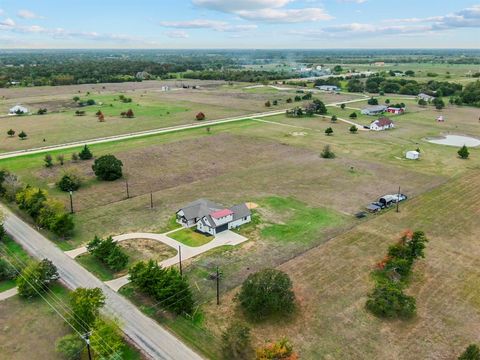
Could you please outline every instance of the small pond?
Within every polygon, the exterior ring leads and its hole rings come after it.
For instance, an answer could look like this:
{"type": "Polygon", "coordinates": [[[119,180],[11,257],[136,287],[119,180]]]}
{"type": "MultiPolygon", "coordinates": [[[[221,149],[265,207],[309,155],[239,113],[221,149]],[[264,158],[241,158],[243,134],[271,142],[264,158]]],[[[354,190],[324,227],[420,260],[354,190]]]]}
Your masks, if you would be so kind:
{"type": "Polygon", "coordinates": [[[427,138],[426,140],[431,143],[442,145],[455,146],[460,147],[464,145],[468,147],[475,147],[480,146],[480,139],[468,136],[456,135],[448,135],[437,138],[427,138]]]}

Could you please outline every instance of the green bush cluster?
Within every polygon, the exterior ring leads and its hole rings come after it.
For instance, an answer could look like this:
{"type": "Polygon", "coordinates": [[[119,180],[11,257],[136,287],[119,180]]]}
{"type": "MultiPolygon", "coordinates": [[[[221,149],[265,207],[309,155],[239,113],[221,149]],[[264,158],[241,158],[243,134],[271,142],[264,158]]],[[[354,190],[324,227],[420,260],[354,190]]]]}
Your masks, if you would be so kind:
{"type": "Polygon", "coordinates": [[[406,286],[406,281],[411,272],[412,267],[416,259],[424,257],[424,253],[425,245],[428,241],[425,235],[422,231],[417,231],[412,234],[410,233],[405,234],[398,243],[389,247],[387,256],[382,262],[378,264],[378,268],[373,274],[376,281],[376,287],[368,296],[366,305],[367,309],[377,316],[388,318],[408,318],[414,316],[416,311],[416,304],[415,299],[411,296],[406,295],[403,291],[406,286]]]}
{"type": "Polygon", "coordinates": [[[187,281],[179,272],[176,268],[163,268],[156,262],[152,260],[146,262],[140,262],[133,266],[129,271],[129,278],[134,286],[143,293],[152,297],[157,301],[162,303],[163,307],[177,314],[192,314],[194,305],[193,296],[187,281]]]}
{"type": "Polygon", "coordinates": [[[114,271],[118,271],[122,270],[127,266],[129,259],[128,255],[123,252],[118,243],[114,242],[111,236],[105,239],[102,239],[95,235],[95,238],[87,244],[87,248],[90,253],[107,266],[114,271]]]}
{"type": "Polygon", "coordinates": [[[97,178],[101,180],[108,181],[113,181],[118,179],[123,176],[122,169],[123,164],[121,160],[117,159],[114,155],[104,155],[94,161],[92,168],[97,178]]]}
{"type": "Polygon", "coordinates": [[[27,185],[22,190],[18,191],[15,198],[19,208],[26,211],[35,221],[39,225],[51,231],[58,236],[65,238],[71,235],[74,229],[74,223],[71,215],[66,212],[63,205],[60,201],[49,198],[47,192],[38,188],[31,187],[27,185]]]}
{"type": "Polygon", "coordinates": [[[47,291],[51,283],[57,280],[59,276],[56,268],[51,261],[47,259],[44,259],[39,262],[33,262],[25,267],[17,278],[16,282],[19,295],[26,298],[32,298],[38,296],[42,293],[47,291]]]}

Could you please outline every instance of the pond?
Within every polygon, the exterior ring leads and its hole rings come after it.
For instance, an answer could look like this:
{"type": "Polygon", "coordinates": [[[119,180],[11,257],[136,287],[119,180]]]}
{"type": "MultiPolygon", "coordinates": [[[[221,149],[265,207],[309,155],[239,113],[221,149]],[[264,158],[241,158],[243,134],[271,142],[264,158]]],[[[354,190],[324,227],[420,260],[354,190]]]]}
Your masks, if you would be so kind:
{"type": "Polygon", "coordinates": [[[455,146],[460,147],[464,145],[468,147],[475,147],[480,146],[480,139],[468,136],[456,135],[448,135],[437,138],[432,138],[426,139],[428,142],[441,145],[455,146]]]}

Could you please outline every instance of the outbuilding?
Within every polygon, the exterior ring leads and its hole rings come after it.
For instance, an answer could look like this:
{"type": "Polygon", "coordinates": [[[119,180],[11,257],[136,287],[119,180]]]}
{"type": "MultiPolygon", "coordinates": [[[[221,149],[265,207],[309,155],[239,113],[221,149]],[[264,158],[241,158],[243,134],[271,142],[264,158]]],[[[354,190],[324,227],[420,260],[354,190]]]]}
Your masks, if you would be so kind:
{"type": "Polygon", "coordinates": [[[365,108],[361,110],[361,114],[366,115],[375,116],[373,115],[378,115],[383,113],[387,110],[387,106],[381,105],[373,105],[375,106],[370,106],[365,108]]]}
{"type": "Polygon", "coordinates": [[[406,158],[412,160],[418,160],[420,156],[420,153],[417,151],[407,151],[406,154],[406,158]]]}
{"type": "Polygon", "coordinates": [[[389,107],[387,108],[387,112],[393,114],[397,115],[402,114],[405,112],[405,108],[389,107]]]}

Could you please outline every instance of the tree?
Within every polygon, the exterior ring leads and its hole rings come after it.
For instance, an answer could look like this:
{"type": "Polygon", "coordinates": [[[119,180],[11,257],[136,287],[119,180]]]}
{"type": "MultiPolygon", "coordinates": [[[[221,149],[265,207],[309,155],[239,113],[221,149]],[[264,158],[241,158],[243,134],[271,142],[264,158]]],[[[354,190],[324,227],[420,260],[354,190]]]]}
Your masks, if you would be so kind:
{"type": "Polygon", "coordinates": [[[105,296],[100,288],[77,288],[69,294],[69,301],[71,312],[71,323],[79,332],[84,333],[91,331],[99,315],[100,309],[105,305],[105,296]]]}
{"type": "Polygon", "coordinates": [[[380,317],[391,318],[399,317],[400,318],[409,318],[415,315],[416,309],[416,303],[414,298],[404,294],[399,285],[387,280],[386,282],[377,284],[373,292],[368,295],[368,299],[366,305],[367,309],[375,315],[380,317]]]}
{"type": "Polygon", "coordinates": [[[354,125],[352,125],[349,130],[351,132],[349,133],[356,134],[358,132],[358,128],[354,125]]]}
{"type": "Polygon", "coordinates": [[[95,238],[87,244],[87,248],[89,252],[106,265],[114,271],[118,271],[122,270],[127,266],[129,259],[128,255],[124,253],[117,243],[113,241],[113,239],[111,236],[104,240],[99,238],[96,235],[95,238]]]}
{"type": "Polygon", "coordinates": [[[80,360],[82,350],[85,346],[84,340],[76,334],[69,334],[59,339],[56,343],[56,351],[63,355],[66,359],[73,360],[80,360]]]}
{"type": "Polygon", "coordinates": [[[59,276],[56,268],[50,260],[46,259],[39,262],[31,262],[22,272],[16,281],[18,289],[19,295],[26,298],[30,298],[38,296],[41,293],[46,291],[51,283],[59,278],[59,276]]]}
{"type": "Polygon", "coordinates": [[[475,344],[470,344],[466,349],[460,356],[458,359],[459,360],[480,360],[480,348],[475,344]]]}
{"type": "Polygon", "coordinates": [[[99,122],[103,122],[105,121],[105,117],[103,113],[102,112],[99,116],[98,114],[98,120],[99,122]]]}
{"type": "Polygon", "coordinates": [[[242,360],[253,359],[254,355],[254,350],[251,343],[251,337],[249,328],[238,321],[234,321],[225,331],[222,335],[222,348],[223,356],[225,360],[242,360]]]}
{"type": "Polygon", "coordinates": [[[84,147],[78,155],[81,160],[88,160],[93,158],[93,155],[87,145],[84,145],[84,147]]]}
{"type": "Polygon", "coordinates": [[[7,135],[10,137],[13,137],[15,135],[15,131],[12,129],[11,129],[7,131],[7,135]]]}
{"type": "Polygon", "coordinates": [[[346,106],[346,104],[342,103],[340,106],[342,110],[344,110],[346,106]]]}
{"type": "Polygon", "coordinates": [[[367,101],[369,105],[378,105],[378,99],[371,97],[373,98],[371,98],[367,101]]]}
{"type": "Polygon", "coordinates": [[[271,342],[267,343],[264,347],[257,349],[256,354],[256,360],[298,360],[299,356],[293,350],[293,345],[285,338],[277,342],[271,342]]]}
{"type": "Polygon", "coordinates": [[[386,99],[385,101],[385,105],[386,103],[387,105],[390,104],[390,99],[386,99]]]}
{"type": "Polygon", "coordinates": [[[331,120],[332,123],[335,123],[337,120],[337,116],[336,115],[332,115],[331,120]]]}
{"type": "Polygon", "coordinates": [[[185,277],[182,276],[176,268],[169,268],[165,269],[160,266],[155,261],[151,260],[147,262],[139,262],[129,269],[129,278],[134,286],[143,293],[152,297],[159,302],[161,302],[163,307],[177,314],[192,314],[194,303],[192,293],[185,277]]]}
{"type": "Polygon", "coordinates": [[[343,70],[342,66],[338,65],[336,65],[333,70],[334,72],[339,73],[343,71],[343,70]]]}
{"type": "Polygon", "coordinates": [[[118,325],[112,320],[103,319],[100,317],[95,321],[94,330],[90,338],[91,346],[94,351],[96,358],[108,360],[119,360],[123,359],[123,353],[124,345],[121,331],[118,325]]]}
{"type": "Polygon", "coordinates": [[[50,154],[46,154],[44,158],[45,166],[45,167],[49,168],[53,166],[53,160],[51,155],[50,154]]]}
{"type": "Polygon", "coordinates": [[[322,115],[327,114],[328,110],[324,103],[320,100],[319,99],[315,99],[313,100],[314,110],[316,114],[320,114],[322,115]]]}
{"type": "Polygon", "coordinates": [[[266,101],[265,103],[265,107],[271,107],[271,105],[270,101],[266,101]]]}
{"type": "Polygon", "coordinates": [[[439,110],[443,109],[445,107],[445,103],[444,103],[443,99],[439,98],[435,98],[432,102],[435,106],[436,109],[439,110]]]}
{"type": "Polygon", "coordinates": [[[201,121],[205,119],[206,117],[204,113],[203,112],[199,112],[198,114],[197,112],[196,119],[196,120],[201,121]]]}
{"type": "Polygon", "coordinates": [[[320,155],[323,158],[327,159],[331,159],[335,158],[335,154],[334,153],[331,149],[330,145],[325,145],[325,146],[322,151],[320,155]]]}
{"type": "Polygon", "coordinates": [[[23,131],[21,131],[18,136],[21,140],[23,140],[27,138],[27,134],[23,131]]]}
{"type": "Polygon", "coordinates": [[[132,118],[134,117],[134,113],[133,113],[132,109],[128,109],[126,113],[126,117],[128,118],[132,118]]]}
{"type": "Polygon", "coordinates": [[[77,102],[81,99],[80,98],[79,96],[75,96],[71,99],[75,102],[77,102]]]}
{"type": "Polygon", "coordinates": [[[122,168],[123,164],[121,160],[117,159],[114,155],[104,155],[94,161],[92,168],[94,172],[98,179],[106,181],[113,181],[118,179],[123,176],[122,172],[122,168]]]}
{"type": "Polygon", "coordinates": [[[274,269],[266,269],[250,275],[243,283],[238,298],[239,302],[246,313],[252,318],[261,320],[276,314],[289,314],[295,309],[295,296],[292,287],[292,283],[288,275],[281,271],[274,269]]]}
{"type": "Polygon", "coordinates": [[[65,191],[63,192],[75,191],[79,189],[81,185],[81,180],[79,176],[73,171],[69,171],[64,173],[60,180],[57,182],[57,186],[58,186],[60,190],[65,191]]]}
{"type": "Polygon", "coordinates": [[[63,167],[64,163],[64,156],[63,154],[59,154],[58,156],[57,154],[57,159],[61,166],[62,165],[63,167]]]}
{"type": "MultiPolygon", "coordinates": [[[[0,223],[0,242],[1,242],[5,239],[6,235],[6,231],[3,223],[0,223]]],[[[0,221],[2,220],[1,218],[0,221]]]]}
{"type": "Polygon", "coordinates": [[[329,127],[325,130],[325,134],[328,136],[332,135],[334,131],[331,127],[329,127]]]}
{"type": "Polygon", "coordinates": [[[38,115],[42,115],[46,114],[48,110],[46,108],[42,108],[38,110],[37,113],[38,115]]]}
{"type": "Polygon", "coordinates": [[[8,280],[12,280],[15,279],[18,274],[16,268],[8,261],[0,257],[0,281],[8,280]]]}
{"type": "Polygon", "coordinates": [[[356,119],[357,117],[357,113],[355,112],[352,113],[348,116],[352,119],[356,119]]]}
{"type": "Polygon", "coordinates": [[[463,159],[467,159],[469,156],[469,151],[466,145],[463,145],[462,148],[459,149],[457,153],[458,153],[459,157],[463,159]]]}
{"type": "Polygon", "coordinates": [[[292,98],[288,98],[286,101],[286,103],[292,103],[293,102],[292,98]]]}
{"type": "Polygon", "coordinates": [[[275,106],[279,105],[278,104],[278,100],[273,100],[272,104],[275,106]]]}
{"type": "Polygon", "coordinates": [[[428,102],[422,98],[423,99],[419,99],[418,104],[418,105],[424,107],[422,106],[427,106],[428,104],[428,102]]]}

